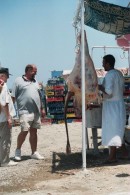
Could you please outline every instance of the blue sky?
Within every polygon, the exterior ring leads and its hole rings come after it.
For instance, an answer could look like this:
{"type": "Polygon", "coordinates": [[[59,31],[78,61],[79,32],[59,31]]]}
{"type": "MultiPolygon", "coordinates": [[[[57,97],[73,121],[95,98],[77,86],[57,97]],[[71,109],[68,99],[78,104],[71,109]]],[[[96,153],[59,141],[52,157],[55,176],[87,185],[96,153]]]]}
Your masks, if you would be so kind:
{"type": "MultiPolygon", "coordinates": [[[[51,76],[51,71],[56,70],[69,70],[73,68],[75,61],[75,49],[76,43],[75,30],[72,24],[73,19],[75,15],[77,6],[78,0],[0,0],[0,61],[2,66],[8,67],[13,75],[8,82],[10,89],[16,77],[21,76],[24,72],[25,66],[30,63],[36,64],[38,68],[37,79],[45,84],[51,76]]],[[[88,37],[89,51],[94,46],[117,46],[114,35],[112,35],[100,32],[86,26],[85,27],[88,37]]],[[[106,49],[106,54],[111,53],[115,55],[117,63],[116,62],[116,67],[128,67],[128,59],[123,59],[121,57],[123,52],[121,50],[113,49],[106,49]]],[[[93,56],[94,63],[96,68],[102,68],[102,57],[104,54],[104,49],[94,49],[93,56]]],[[[127,7],[129,0],[103,0],[115,4],[127,7]]],[[[126,58],[128,57],[127,51],[126,53],[126,58]]]]}

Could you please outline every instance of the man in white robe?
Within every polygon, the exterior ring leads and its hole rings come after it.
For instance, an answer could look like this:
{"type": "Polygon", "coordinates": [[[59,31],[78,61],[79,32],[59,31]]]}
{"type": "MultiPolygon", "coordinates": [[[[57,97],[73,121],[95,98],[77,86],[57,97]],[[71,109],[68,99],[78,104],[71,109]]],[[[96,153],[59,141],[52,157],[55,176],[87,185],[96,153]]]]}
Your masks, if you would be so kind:
{"type": "Polygon", "coordinates": [[[124,79],[122,73],[114,68],[115,62],[115,57],[109,54],[103,57],[103,66],[105,70],[107,73],[105,77],[102,85],[99,85],[99,91],[100,89],[103,93],[103,98],[102,119],[102,144],[105,146],[109,147],[109,156],[107,161],[110,162],[116,162],[116,148],[122,146],[124,133],[125,131],[126,116],[125,105],[123,96],[124,86],[124,79]]]}

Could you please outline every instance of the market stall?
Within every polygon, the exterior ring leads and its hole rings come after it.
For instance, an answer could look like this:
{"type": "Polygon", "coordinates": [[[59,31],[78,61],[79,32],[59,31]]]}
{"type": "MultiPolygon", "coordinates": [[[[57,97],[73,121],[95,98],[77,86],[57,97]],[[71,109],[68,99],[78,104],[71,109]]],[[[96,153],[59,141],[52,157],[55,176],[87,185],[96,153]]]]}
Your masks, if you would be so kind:
{"type": "Polygon", "coordinates": [[[81,29],[81,33],[82,39],[81,37],[82,49],[82,121],[83,119],[82,128],[82,149],[83,169],[86,169],[86,141],[87,143],[86,136],[86,124],[85,103],[85,66],[84,45],[84,24],[89,26],[95,29],[103,32],[117,35],[124,34],[129,34],[130,32],[130,9],[103,2],[95,0],[80,0],[78,4],[76,13],[74,19],[73,25],[75,28],[79,28],[81,29]]]}

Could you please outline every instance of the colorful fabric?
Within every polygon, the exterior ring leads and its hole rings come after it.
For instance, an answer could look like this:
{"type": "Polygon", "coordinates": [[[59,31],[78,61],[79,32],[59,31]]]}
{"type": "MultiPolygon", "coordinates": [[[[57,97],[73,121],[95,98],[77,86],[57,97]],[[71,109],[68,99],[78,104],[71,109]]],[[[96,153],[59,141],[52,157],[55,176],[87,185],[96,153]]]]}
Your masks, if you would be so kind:
{"type": "Polygon", "coordinates": [[[130,8],[127,7],[127,8],[119,6],[112,4],[107,3],[97,0],[84,0],[85,11],[84,16],[84,20],[85,25],[87,25],[97,30],[107,33],[118,35],[130,34],[130,8]]]}

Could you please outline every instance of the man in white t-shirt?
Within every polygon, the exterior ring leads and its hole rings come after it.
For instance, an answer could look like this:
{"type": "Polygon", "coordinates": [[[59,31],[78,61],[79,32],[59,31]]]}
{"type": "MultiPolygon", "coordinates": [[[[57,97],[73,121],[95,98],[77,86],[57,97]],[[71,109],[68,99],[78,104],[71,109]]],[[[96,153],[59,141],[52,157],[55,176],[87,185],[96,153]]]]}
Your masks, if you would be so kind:
{"type": "Polygon", "coordinates": [[[8,68],[1,67],[0,70],[0,76],[1,86],[0,101],[0,137],[0,165],[1,167],[6,166],[12,166],[17,164],[17,162],[11,161],[9,157],[10,151],[11,141],[11,137],[12,121],[12,117],[15,116],[15,110],[13,104],[12,99],[6,84],[7,80],[9,77],[9,72],[8,68]]]}

